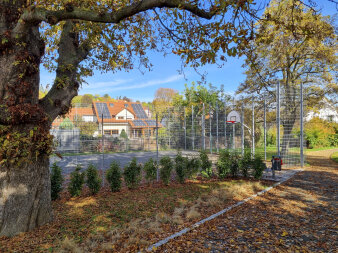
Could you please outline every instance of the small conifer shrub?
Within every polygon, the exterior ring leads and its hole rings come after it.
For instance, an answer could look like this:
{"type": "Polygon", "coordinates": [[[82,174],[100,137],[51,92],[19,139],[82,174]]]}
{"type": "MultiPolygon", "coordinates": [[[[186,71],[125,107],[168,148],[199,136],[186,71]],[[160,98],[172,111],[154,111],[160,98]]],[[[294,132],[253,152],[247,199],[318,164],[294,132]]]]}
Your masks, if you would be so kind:
{"type": "Polygon", "coordinates": [[[76,196],[80,196],[82,191],[83,186],[85,179],[85,173],[82,173],[81,171],[82,167],[78,165],[75,170],[75,171],[72,172],[70,176],[70,182],[68,186],[68,190],[70,194],[72,197],[76,196]]]}
{"type": "Polygon", "coordinates": [[[148,183],[155,181],[157,177],[157,169],[156,164],[152,158],[150,158],[144,165],[143,169],[145,172],[145,178],[148,183]]]}
{"type": "Polygon", "coordinates": [[[115,161],[113,161],[110,166],[106,173],[106,179],[108,182],[110,186],[112,192],[116,192],[120,191],[122,182],[122,173],[119,164],[115,161]]]}
{"type": "Polygon", "coordinates": [[[62,184],[64,180],[62,175],[62,171],[60,167],[55,163],[53,163],[51,173],[51,177],[50,175],[51,181],[51,199],[54,200],[58,199],[59,195],[59,194],[62,190],[62,184]]]}
{"type": "Polygon", "coordinates": [[[99,175],[97,168],[92,164],[90,164],[87,169],[86,174],[86,184],[90,190],[93,195],[97,194],[99,191],[100,190],[102,181],[99,175]]]}
{"type": "Polygon", "coordinates": [[[169,156],[165,156],[160,159],[159,163],[161,167],[160,170],[160,177],[162,181],[165,185],[169,185],[170,178],[171,176],[171,172],[173,168],[173,163],[170,157],[169,156]]]}
{"type": "Polygon", "coordinates": [[[137,164],[137,159],[135,158],[133,158],[131,162],[125,168],[123,173],[124,177],[124,180],[128,188],[131,189],[137,188],[141,180],[141,169],[142,169],[141,165],[137,164]]]}

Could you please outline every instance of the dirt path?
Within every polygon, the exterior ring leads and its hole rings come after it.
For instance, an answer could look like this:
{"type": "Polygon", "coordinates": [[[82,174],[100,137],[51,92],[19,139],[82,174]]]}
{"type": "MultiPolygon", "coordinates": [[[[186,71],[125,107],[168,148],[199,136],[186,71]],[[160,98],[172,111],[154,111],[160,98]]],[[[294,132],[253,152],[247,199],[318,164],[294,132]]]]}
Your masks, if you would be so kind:
{"type": "Polygon", "coordinates": [[[179,238],[172,241],[156,250],[158,252],[337,252],[338,246],[337,240],[338,225],[337,221],[338,213],[338,201],[337,186],[338,164],[329,159],[330,155],[337,150],[309,152],[307,160],[311,165],[284,184],[279,186],[268,193],[253,200],[209,222],[179,238]]]}

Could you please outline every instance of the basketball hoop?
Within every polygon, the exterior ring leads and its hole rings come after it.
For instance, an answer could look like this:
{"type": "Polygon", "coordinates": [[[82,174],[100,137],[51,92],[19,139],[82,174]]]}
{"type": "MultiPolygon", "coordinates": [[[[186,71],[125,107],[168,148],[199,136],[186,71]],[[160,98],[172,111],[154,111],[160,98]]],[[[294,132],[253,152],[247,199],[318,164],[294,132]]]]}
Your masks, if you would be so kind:
{"type": "Polygon", "coordinates": [[[241,119],[240,114],[236,111],[231,111],[227,116],[227,120],[226,122],[230,124],[239,123],[241,123],[241,119]]]}

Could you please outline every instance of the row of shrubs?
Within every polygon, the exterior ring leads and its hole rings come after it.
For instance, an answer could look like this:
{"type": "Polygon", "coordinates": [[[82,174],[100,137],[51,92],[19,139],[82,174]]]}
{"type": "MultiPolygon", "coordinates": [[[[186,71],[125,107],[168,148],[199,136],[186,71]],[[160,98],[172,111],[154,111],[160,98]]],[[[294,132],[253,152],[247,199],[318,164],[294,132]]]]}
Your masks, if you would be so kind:
{"type": "MultiPolygon", "coordinates": [[[[236,177],[240,175],[244,177],[252,176],[258,179],[262,176],[265,165],[259,155],[252,159],[250,153],[247,153],[242,157],[235,153],[230,153],[227,151],[221,151],[219,158],[216,164],[218,175],[215,175],[212,167],[212,163],[209,159],[206,151],[201,151],[198,158],[196,157],[191,158],[185,157],[179,152],[173,160],[168,156],[162,157],[159,161],[159,166],[157,166],[157,162],[150,158],[144,165],[138,164],[136,158],[133,158],[131,162],[125,167],[123,173],[119,165],[115,160],[111,163],[110,168],[106,171],[105,176],[112,192],[116,192],[120,190],[122,185],[122,176],[126,185],[130,189],[134,189],[138,187],[142,178],[142,170],[144,171],[145,179],[148,183],[154,182],[157,178],[157,167],[159,167],[159,177],[165,185],[169,185],[172,175],[173,168],[175,171],[177,182],[183,183],[190,178],[200,173],[201,176],[208,178],[218,176],[221,180],[229,176],[236,177]]],[[[96,194],[100,189],[102,184],[102,180],[96,167],[91,163],[85,172],[81,172],[82,168],[78,165],[75,170],[70,176],[70,182],[68,186],[68,190],[71,196],[79,196],[82,191],[83,185],[86,184],[92,194],[96,194]]],[[[52,166],[51,177],[51,194],[52,200],[57,199],[62,189],[63,178],[61,172],[61,168],[54,163],[52,166]]]]}
{"type": "Polygon", "coordinates": [[[235,177],[239,176],[248,177],[253,177],[257,179],[261,178],[266,167],[265,163],[264,163],[262,158],[258,155],[252,156],[250,152],[245,152],[243,156],[240,155],[234,152],[232,153],[223,150],[220,153],[217,163],[218,176],[222,179],[229,176],[235,177]]]}

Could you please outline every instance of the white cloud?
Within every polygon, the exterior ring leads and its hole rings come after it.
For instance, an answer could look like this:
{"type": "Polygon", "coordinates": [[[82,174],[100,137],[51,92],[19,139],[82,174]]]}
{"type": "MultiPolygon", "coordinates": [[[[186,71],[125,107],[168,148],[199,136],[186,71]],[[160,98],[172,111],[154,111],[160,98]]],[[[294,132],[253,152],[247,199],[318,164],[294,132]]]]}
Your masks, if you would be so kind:
{"type": "Polygon", "coordinates": [[[132,82],[134,80],[132,79],[119,79],[114,81],[100,82],[96,82],[94,83],[88,82],[89,84],[90,85],[84,84],[82,89],[81,91],[82,93],[86,91],[90,91],[99,89],[103,88],[104,90],[100,90],[100,92],[104,92],[106,89],[107,91],[111,90],[109,88],[118,86],[119,85],[124,84],[128,82],[132,82]]]}
{"type": "Polygon", "coordinates": [[[139,83],[128,86],[115,87],[109,90],[110,91],[114,91],[127,90],[143,88],[158,85],[165,84],[180,80],[181,79],[184,77],[181,75],[174,75],[163,79],[151,80],[147,82],[139,83]]]}

